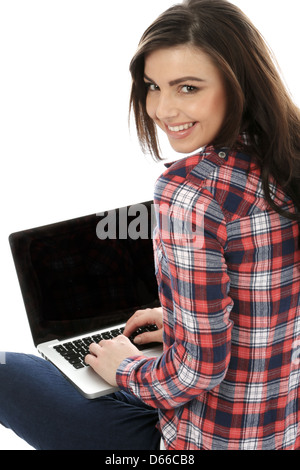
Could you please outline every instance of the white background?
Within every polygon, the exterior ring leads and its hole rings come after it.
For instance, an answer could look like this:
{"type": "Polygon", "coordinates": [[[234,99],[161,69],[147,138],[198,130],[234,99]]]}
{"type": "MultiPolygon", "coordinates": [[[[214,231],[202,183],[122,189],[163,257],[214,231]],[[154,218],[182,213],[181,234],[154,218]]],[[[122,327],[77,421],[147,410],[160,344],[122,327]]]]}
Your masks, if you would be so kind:
{"type": "MultiPolygon", "coordinates": [[[[164,168],[141,153],[132,124],[130,133],[128,126],[128,106],[130,83],[128,66],[142,32],[159,14],[175,2],[168,0],[113,0],[0,0],[0,126],[1,190],[0,269],[1,300],[0,323],[0,350],[34,353],[34,350],[7,238],[11,232],[94,213],[107,209],[152,199],[154,181],[164,168]]],[[[241,7],[261,31],[276,55],[286,82],[297,104],[300,105],[299,66],[299,37],[297,0],[237,0],[232,2],[241,7]]],[[[26,449],[30,447],[10,432],[0,427],[0,449],[26,449]]],[[[162,146],[167,158],[175,158],[164,142],[162,146]]]]}

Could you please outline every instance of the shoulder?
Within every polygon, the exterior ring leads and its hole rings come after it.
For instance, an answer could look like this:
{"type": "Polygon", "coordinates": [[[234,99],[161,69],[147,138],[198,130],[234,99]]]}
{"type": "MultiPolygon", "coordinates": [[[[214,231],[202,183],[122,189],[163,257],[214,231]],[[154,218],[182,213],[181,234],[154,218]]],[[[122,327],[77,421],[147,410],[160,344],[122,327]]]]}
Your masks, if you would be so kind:
{"type": "Polygon", "coordinates": [[[157,181],[156,189],[156,193],[159,197],[168,198],[183,191],[191,195],[195,200],[196,195],[201,198],[210,199],[219,205],[228,222],[233,218],[245,216],[258,208],[264,209],[265,205],[262,188],[260,171],[255,163],[254,159],[249,155],[226,149],[218,149],[211,146],[205,148],[203,152],[183,159],[170,166],[157,181]]]}

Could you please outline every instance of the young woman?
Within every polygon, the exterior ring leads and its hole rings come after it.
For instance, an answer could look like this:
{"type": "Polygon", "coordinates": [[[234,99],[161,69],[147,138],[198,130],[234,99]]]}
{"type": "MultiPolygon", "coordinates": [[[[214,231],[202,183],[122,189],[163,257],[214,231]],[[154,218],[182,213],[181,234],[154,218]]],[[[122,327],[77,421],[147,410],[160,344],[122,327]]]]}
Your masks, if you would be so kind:
{"type": "Polygon", "coordinates": [[[150,150],[156,158],[161,158],[157,138],[157,126],[166,133],[172,147],[179,153],[195,155],[186,157],[169,166],[155,185],[155,202],[158,222],[153,239],[161,308],[137,312],[128,322],[123,336],[91,346],[86,361],[96,372],[121,389],[117,394],[91,401],[83,399],[52,366],[39,359],[22,355],[7,355],[7,366],[0,368],[0,421],[37,448],[152,449],[162,446],[169,450],[212,449],[300,449],[300,252],[299,248],[300,170],[300,114],[286,91],[262,37],[244,14],[235,6],[225,0],[187,0],[163,13],[145,32],[130,67],[133,79],[131,102],[142,147],[150,150]],[[137,336],[139,342],[163,340],[164,352],[159,359],[145,358],[127,338],[138,326],[155,322],[159,331],[137,336]]]}

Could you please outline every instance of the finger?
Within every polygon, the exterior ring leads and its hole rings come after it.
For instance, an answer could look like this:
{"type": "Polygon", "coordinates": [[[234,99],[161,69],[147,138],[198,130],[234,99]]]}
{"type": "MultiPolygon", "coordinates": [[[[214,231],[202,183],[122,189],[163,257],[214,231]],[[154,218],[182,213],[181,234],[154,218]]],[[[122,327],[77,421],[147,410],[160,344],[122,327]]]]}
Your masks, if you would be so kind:
{"type": "Polygon", "coordinates": [[[134,338],[133,342],[138,345],[146,344],[148,343],[155,342],[159,342],[159,343],[163,342],[162,331],[163,330],[156,330],[158,331],[150,332],[146,332],[139,335],[134,338]]]}
{"type": "Polygon", "coordinates": [[[90,344],[89,348],[90,354],[88,354],[85,356],[85,360],[86,364],[91,366],[94,369],[97,364],[97,360],[100,354],[102,349],[100,345],[94,342],[90,344]]]}
{"type": "Polygon", "coordinates": [[[134,332],[140,327],[147,325],[149,325],[155,323],[155,321],[152,315],[152,310],[150,309],[145,309],[147,310],[137,311],[127,322],[123,333],[125,336],[129,336],[134,332]]]}
{"type": "Polygon", "coordinates": [[[138,310],[127,320],[124,332],[123,331],[123,335],[125,331],[129,331],[132,332],[132,328],[134,328],[136,324],[136,322],[137,322],[141,321],[139,319],[144,312],[143,310],[138,310]]]}
{"type": "Polygon", "coordinates": [[[84,359],[85,363],[90,366],[94,369],[96,365],[97,360],[96,356],[95,356],[92,354],[87,354],[84,359]]]}
{"type": "Polygon", "coordinates": [[[123,333],[126,337],[128,337],[140,327],[145,325],[145,320],[143,316],[137,316],[126,323],[123,333]]]}
{"type": "Polygon", "coordinates": [[[100,352],[101,347],[100,344],[98,344],[94,342],[90,344],[89,349],[90,353],[94,355],[95,356],[97,356],[100,352]]]}

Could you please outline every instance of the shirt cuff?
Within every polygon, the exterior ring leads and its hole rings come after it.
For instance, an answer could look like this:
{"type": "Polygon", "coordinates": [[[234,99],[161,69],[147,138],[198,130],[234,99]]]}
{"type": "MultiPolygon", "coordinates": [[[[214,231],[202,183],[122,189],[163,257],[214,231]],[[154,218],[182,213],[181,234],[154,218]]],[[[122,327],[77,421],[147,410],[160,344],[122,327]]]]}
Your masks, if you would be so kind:
{"type": "Polygon", "coordinates": [[[138,356],[133,356],[125,359],[119,366],[116,373],[116,377],[117,385],[122,389],[126,391],[133,392],[132,388],[130,385],[132,373],[138,366],[142,365],[146,361],[150,358],[140,355],[138,356]]]}

